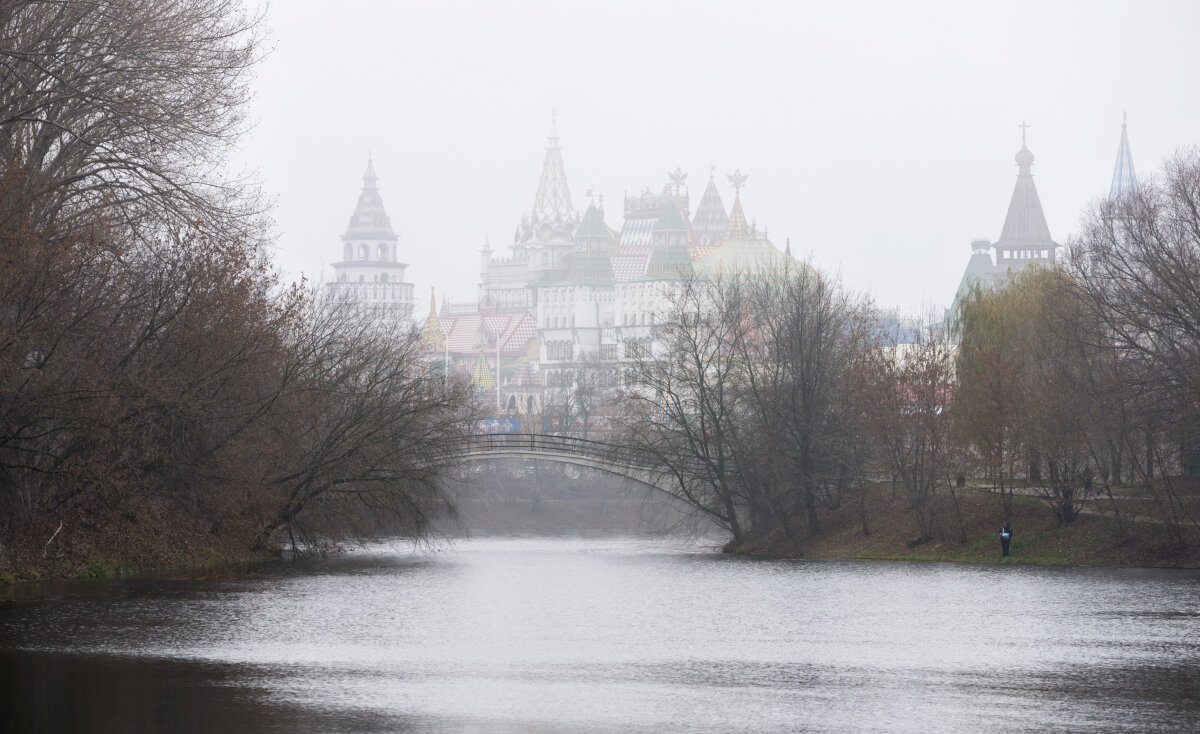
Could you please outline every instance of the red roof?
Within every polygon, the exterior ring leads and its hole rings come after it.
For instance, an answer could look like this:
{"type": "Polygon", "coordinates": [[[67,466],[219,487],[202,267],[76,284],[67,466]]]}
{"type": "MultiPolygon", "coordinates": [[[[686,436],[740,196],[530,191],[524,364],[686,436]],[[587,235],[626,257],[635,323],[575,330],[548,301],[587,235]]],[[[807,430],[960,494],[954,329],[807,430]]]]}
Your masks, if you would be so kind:
{"type": "Polygon", "coordinates": [[[511,355],[522,353],[536,336],[536,323],[532,315],[527,312],[505,313],[486,312],[464,314],[442,318],[442,324],[447,333],[446,342],[448,352],[477,354],[481,348],[490,353],[494,351],[498,334],[501,354],[511,355]]]}

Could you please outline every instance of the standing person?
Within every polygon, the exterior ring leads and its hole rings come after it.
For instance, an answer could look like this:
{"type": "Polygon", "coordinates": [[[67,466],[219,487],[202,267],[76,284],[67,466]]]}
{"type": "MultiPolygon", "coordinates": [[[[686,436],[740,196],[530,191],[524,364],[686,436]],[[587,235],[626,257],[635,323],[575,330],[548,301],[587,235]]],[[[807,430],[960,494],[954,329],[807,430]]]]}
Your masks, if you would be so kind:
{"type": "Polygon", "coordinates": [[[1012,531],[1009,522],[1005,520],[999,532],[1003,557],[1008,557],[1009,553],[1012,531]]]}

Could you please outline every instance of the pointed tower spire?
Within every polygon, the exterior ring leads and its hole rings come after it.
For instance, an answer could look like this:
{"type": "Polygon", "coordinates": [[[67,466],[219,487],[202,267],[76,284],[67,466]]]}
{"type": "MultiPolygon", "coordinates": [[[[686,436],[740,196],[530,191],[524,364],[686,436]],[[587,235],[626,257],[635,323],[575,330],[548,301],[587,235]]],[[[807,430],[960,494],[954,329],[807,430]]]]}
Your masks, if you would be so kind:
{"type": "Polygon", "coordinates": [[[1051,243],[1051,238],[1033,178],[1031,170],[1035,157],[1025,144],[1025,123],[1022,127],[1023,145],[1014,158],[1019,168],[1018,177],[1010,203],[1001,235],[996,245],[1009,242],[1030,245],[1051,243]]]}
{"type": "Polygon", "coordinates": [[[434,288],[431,287],[430,310],[422,330],[422,349],[428,353],[441,353],[445,347],[445,333],[438,316],[434,288]]]}
{"type": "Polygon", "coordinates": [[[552,126],[549,138],[541,176],[532,212],[536,218],[543,221],[562,222],[572,217],[574,213],[557,132],[556,111],[552,111],[552,126]]]}
{"type": "Polygon", "coordinates": [[[373,161],[371,156],[369,153],[367,168],[363,176],[364,188],[376,188],[377,182],[377,177],[373,165],[373,161]]]}
{"type": "Polygon", "coordinates": [[[354,212],[351,218],[344,237],[380,236],[393,237],[394,233],[377,187],[377,178],[370,157],[363,178],[363,187],[354,212]]]}
{"type": "Polygon", "coordinates": [[[692,220],[693,236],[693,258],[702,257],[720,245],[723,240],[724,233],[729,220],[715,182],[715,166],[692,220]]]}
{"type": "Polygon", "coordinates": [[[1113,176],[1108,197],[1108,203],[1112,204],[1122,198],[1136,193],[1137,189],[1136,176],[1128,139],[1126,117],[1124,113],[1121,129],[1121,137],[1113,176]]]}
{"type": "Polygon", "coordinates": [[[732,239],[741,239],[747,236],[749,229],[740,200],[740,190],[744,185],[748,177],[746,174],[741,174],[740,169],[727,176],[735,191],[735,199],[723,237],[722,242],[732,239]]]}
{"type": "Polygon", "coordinates": [[[1054,261],[1057,244],[1052,240],[1031,170],[1035,157],[1025,144],[1027,124],[1022,123],[1022,146],[1014,158],[1019,171],[1000,237],[994,245],[996,253],[996,271],[1001,274],[1017,271],[1034,262],[1045,264],[1054,261]]]}

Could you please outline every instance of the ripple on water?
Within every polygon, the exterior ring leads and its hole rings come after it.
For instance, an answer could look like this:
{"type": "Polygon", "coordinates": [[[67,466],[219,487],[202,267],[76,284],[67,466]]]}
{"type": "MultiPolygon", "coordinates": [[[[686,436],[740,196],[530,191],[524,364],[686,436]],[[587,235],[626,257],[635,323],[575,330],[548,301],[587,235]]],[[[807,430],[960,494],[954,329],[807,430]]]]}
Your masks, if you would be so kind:
{"type": "MultiPolygon", "coordinates": [[[[278,570],[258,579],[224,582],[133,580],[67,586],[39,601],[0,603],[0,631],[12,670],[81,700],[106,689],[95,676],[127,680],[146,697],[180,699],[179,709],[206,711],[227,693],[258,712],[252,732],[287,721],[287,731],[840,731],[965,731],[996,727],[1011,731],[1195,731],[1200,718],[1200,574],[928,564],[748,561],[723,557],[706,541],[642,538],[528,538],[464,539],[429,551],[383,545],[278,570]]],[[[128,698],[133,711],[148,704],[134,693],[128,698]]]]}

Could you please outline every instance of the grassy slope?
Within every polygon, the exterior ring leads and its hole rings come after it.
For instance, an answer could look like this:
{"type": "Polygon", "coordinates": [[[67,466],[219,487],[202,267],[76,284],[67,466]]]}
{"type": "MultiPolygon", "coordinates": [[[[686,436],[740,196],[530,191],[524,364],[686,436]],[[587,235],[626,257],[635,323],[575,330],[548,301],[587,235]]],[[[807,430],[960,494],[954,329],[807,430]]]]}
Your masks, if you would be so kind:
{"type": "MultiPolygon", "coordinates": [[[[940,490],[937,508],[938,526],[934,539],[924,544],[911,544],[918,535],[916,520],[899,487],[897,499],[892,499],[890,485],[876,485],[867,489],[868,536],[863,533],[857,496],[852,496],[825,518],[822,532],[804,542],[800,554],[811,559],[886,559],[972,562],[1001,562],[998,530],[1005,518],[1000,497],[984,490],[969,488],[956,491],[964,520],[966,543],[960,542],[959,527],[947,489],[940,490]]],[[[1115,540],[1115,525],[1111,518],[1086,513],[1067,527],[1058,527],[1052,511],[1037,498],[1017,496],[1011,521],[1014,533],[1009,563],[1065,565],[1200,567],[1200,538],[1193,537],[1184,549],[1170,548],[1159,524],[1151,522],[1127,523],[1127,541],[1120,545],[1115,540]]]]}

